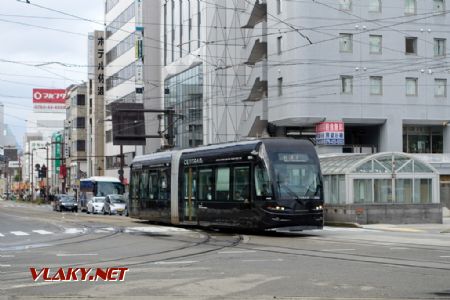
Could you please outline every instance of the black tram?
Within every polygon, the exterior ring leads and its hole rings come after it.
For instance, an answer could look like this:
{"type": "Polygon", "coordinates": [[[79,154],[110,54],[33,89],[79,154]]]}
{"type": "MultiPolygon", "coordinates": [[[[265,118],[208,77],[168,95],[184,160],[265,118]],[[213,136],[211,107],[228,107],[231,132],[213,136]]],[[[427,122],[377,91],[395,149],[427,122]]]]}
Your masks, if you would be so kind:
{"type": "Polygon", "coordinates": [[[256,230],[292,231],[310,229],[321,229],[323,225],[323,188],[319,160],[313,146],[309,141],[289,139],[263,139],[259,140],[215,145],[183,150],[158,153],[136,157],[133,161],[131,168],[129,211],[131,217],[160,222],[183,225],[198,225],[208,227],[249,229],[256,230]]]}

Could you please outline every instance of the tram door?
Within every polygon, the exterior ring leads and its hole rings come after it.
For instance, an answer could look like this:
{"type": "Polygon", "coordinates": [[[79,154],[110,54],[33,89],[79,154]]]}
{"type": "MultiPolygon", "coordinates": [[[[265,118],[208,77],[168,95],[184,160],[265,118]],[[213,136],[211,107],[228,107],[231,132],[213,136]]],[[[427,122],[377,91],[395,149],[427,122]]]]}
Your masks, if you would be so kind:
{"type": "Polygon", "coordinates": [[[183,186],[183,195],[182,200],[183,202],[181,206],[182,210],[182,219],[184,223],[190,223],[197,224],[197,172],[195,168],[191,167],[185,169],[184,175],[183,186]]]}
{"type": "Polygon", "coordinates": [[[236,165],[229,165],[217,166],[213,168],[199,168],[198,209],[198,217],[200,225],[207,226],[213,224],[221,226],[244,226],[252,221],[251,214],[251,198],[250,175],[250,166],[246,164],[240,164],[236,165]]]}

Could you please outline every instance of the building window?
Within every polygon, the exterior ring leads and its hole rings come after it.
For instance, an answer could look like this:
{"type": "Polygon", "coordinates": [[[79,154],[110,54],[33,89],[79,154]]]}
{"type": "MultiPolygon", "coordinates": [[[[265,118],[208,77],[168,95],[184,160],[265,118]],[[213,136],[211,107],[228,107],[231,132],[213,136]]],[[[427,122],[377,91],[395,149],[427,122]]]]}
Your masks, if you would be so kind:
{"type": "Polygon", "coordinates": [[[73,127],[78,129],[82,129],[86,128],[85,119],[85,117],[77,117],[75,120],[75,124],[73,124],[73,127]]]}
{"type": "Polygon", "coordinates": [[[106,62],[107,66],[109,64],[117,58],[131,49],[134,48],[135,44],[135,33],[131,33],[131,34],[114,47],[109,51],[106,54],[106,62]]]}
{"type": "Polygon", "coordinates": [[[438,97],[445,97],[447,96],[446,93],[447,80],[445,79],[435,79],[435,96],[438,97]]]}
{"type": "Polygon", "coordinates": [[[177,147],[183,148],[199,146],[203,143],[203,105],[203,71],[202,64],[168,78],[164,83],[164,107],[173,109],[177,115],[182,116],[175,122],[169,123],[168,117],[165,117],[165,124],[173,124],[173,130],[175,137],[174,142],[177,147]]]}
{"type": "Polygon", "coordinates": [[[418,94],[418,79],[416,78],[406,78],[406,96],[417,96],[418,94]]]}
{"type": "Polygon", "coordinates": [[[106,13],[107,13],[114,7],[118,4],[119,0],[106,0],[105,7],[106,13]]]}
{"type": "Polygon", "coordinates": [[[277,14],[280,14],[282,11],[282,0],[277,0],[277,14]]]}
{"type": "Polygon", "coordinates": [[[444,130],[443,126],[431,126],[409,125],[403,125],[403,152],[412,153],[443,153],[443,136],[444,130]]]}
{"type": "Polygon", "coordinates": [[[342,10],[349,10],[347,11],[351,10],[352,6],[352,0],[339,0],[339,8],[342,10]]]}
{"type": "Polygon", "coordinates": [[[417,38],[415,37],[406,37],[405,40],[405,53],[408,54],[417,54],[417,38]]]}
{"type": "Polygon", "coordinates": [[[341,93],[344,94],[352,94],[353,90],[353,76],[342,76],[340,77],[341,81],[341,93]]]}
{"type": "Polygon", "coordinates": [[[112,130],[107,130],[105,133],[105,142],[107,143],[111,143],[112,141],[112,130]]]}
{"type": "Polygon", "coordinates": [[[352,45],[353,35],[351,34],[344,33],[340,33],[340,52],[352,52],[352,45]]]}
{"type": "Polygon", "coordinates": [[[369,41],[370,53],[373,54],[381,54],[382,52],[382,36],[380,35],[370,35],[369,37],[369,41]]]}
{"type": "Polygon", "coordinates": [[[132,62],[132,63],[106,79],[106,90],[109,90],[127,81],[134,76],[135,76],[135,62],[132,62]]]}
{"type": "Polygon", "coordinates": [[[76,148],[78,152],[81,151],[85,151],[86,145],[86,144],[85,140],[77,140],[76,143],[76,148]]]}
{"type": "Polygon", "coordinates": [[[281,77],[279,78],[278,79],[278,96],[282,96],[283,94],[283,89],[282,91],[283,85],[283,78],[281,77]]]}
{"type": "Polygon", "coordinates": [[[434,0],[433,11],[436,13],[444,13],[445,9],[445,5],[444,0],[434,0]]]}
{"type": "Polygon", "coordinates": [[[191,4],[190,0],[188,0],[188,17],[189,15],[188,24],[188,52],[191,53],[191,49],[192,31],[192,21],[191,8],[191,4]]]}
{"type": "Polygon", "coordinates": [[[198,37],[197,44],[198,48],[200,48],[201,36],[201,11],[200,0],[197,0],[197,9],[198,13],[197,20],[197,39],[198,37]]]}
{"type": "Polygon", "coordinates": [[[164,11],[163,21],[164,33],[164,66],[168,65],[167,64],[168,45],[167,34],[168,36],[167,29],[167,2],[166,4],[165,2],[163,11],[164,11]]]}
{"type": "Polygon", "coordinates": [[[84,94],[80,94],[78,95],[77,96],[77,105],[80,106],[85,106],[85,96],[84,94]]]}
{"type": "Polygon", "coordinates": [[[369,12],[381,12],[381,0],[370,0],[369,5],[369,12]]]}
{"type": "Polygon", "coordinates": [[[181,59],[183,56],[183,5],[182,0],[179,0],[179,24],[180,22],[179,29],[179,48],[180,52],[179,54],[181,59]]]}
{"type": "Polygon", "coordinates": [[[108,25],[107,25],[105,29],[106,33],[106,38],[108,38],[116,32],[118,31],[135,16],[135,4],[133,3],[125,10],[114,20],[108,25]]]}
{"type": "Polygon", "coordinates": [[[171,28],[172,26],[171,33],[171,61],[174,62],[175,58],[175,1],[173,0],[171,2],[171,28]]]}
{"type": "Polygon", "coordinates": [[[405,14],[412,15],[412,14],[416,14],[416,0],[405,0],[405,14]]]}
{"type": "Polygon", "coordinates": [[[382,77],[380,76],[371,76],[370,79],[370,94],[373,95],[382,95],[382,77]]]}
{"type": "Polygon", "coordinates": [[[445,56],[446,49],[445,44],[446,46],[446,39],[440,38],[435,38],[434,41],[434,56],[445,56]]]}
{"type": "Polygon", "coordinates": [[[279,56],[282,52],[282,37],[280,36],[278,37],[277,38],[277,53],[279,56]]]}

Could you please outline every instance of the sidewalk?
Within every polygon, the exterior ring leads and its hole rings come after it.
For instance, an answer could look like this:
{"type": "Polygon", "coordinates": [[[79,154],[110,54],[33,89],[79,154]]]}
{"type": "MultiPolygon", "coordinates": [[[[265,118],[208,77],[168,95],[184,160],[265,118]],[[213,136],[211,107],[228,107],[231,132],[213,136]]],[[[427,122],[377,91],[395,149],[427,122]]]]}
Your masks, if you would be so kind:
{"type": "Polygon", "coordinates": [[[443,217],[443,224],[377,224],[361,225],[362,228],[367,229],[372,229],[388,231],[397,232],[423,233],[443,233],[443,234],[447,233],[450,238],[450,217],[443,217]]]}

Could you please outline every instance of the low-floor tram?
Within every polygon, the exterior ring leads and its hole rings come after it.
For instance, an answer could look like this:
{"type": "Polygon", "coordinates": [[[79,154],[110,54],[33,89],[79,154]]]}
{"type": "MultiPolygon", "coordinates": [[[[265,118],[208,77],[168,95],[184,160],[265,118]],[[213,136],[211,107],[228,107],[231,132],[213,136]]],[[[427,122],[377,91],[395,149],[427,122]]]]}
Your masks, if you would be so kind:
{"type": "Polygon", "coordinates": [[[208,227],[245,229],[256,230],[293,231],[311,229],[321,229],[323,225],[323,188],[319,161],[313,145],[307,140],[281,139],[274,138],[214,145],[190,149],[138,156],[132,161],[129,197],[129,213],[131,217],[153,221],[181,225],[196,225],[208,227]]]}

